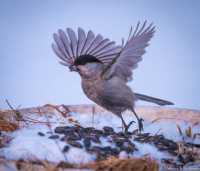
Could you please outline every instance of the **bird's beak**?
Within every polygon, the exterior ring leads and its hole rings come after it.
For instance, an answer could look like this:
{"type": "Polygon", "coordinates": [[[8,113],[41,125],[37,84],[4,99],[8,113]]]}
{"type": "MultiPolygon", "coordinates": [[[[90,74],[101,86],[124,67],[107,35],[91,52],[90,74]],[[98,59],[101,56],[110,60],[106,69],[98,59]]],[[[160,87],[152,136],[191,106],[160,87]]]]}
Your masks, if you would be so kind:
{"type": "Polygon", "coordinates": [[[69,68],[72,73],[73,71],[76,72],[78,71],[77,67],[74,65],[70,65],[69,68]]]}

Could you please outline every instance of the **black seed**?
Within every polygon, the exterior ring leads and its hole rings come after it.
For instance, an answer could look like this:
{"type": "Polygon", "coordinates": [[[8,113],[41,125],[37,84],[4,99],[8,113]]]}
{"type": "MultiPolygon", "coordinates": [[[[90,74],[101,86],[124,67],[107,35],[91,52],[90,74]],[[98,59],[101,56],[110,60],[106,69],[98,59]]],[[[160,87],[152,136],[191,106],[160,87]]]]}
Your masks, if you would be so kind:
{"type": "Polygon", "coordinates": [[[60,141],[65,141],[66,139],[66,137],[64,136],[60,138],[60,141]]]}
{"type": "Polygon", "coordinates": [[[91,132],[99,136],[101,136],[105,133],[101,130],[98,130],[96,129],[91,132]]]}
{"type": "Polygon", "coordinates": [[[128,153],[132,153],[134,150],[134,148],[130,146],[125,147],[127,146],[123,146],[119,149],[122,151],[126,151],[128,153]]]}
{"type": "Polygon", "coordinates": [[[69,127],[65,129],[64,134],[68,134],[73,133],[77,131],[78,131],[78,129],[74,127],[69,127]]]}
{"type": "Polygon", "coordinates": [[[58,139],[59,137],[59,135],[52,135],[47,138],[51,139],[58,139]]]}
{"type": "Polygon", "coordinates": [[[124,135],[124,132],[118,132],[117,135],[123,137],[124,137],[125,133],[124,135]]]}
{"type": "Polygon", "coordinates": [[[69,140],[76,141],[77,140],[81,140],[81,137],[78,133],[75,132],[71,133],[71,134],[66,136],[66,139],[69,140]]]}
{"type": "Polygon", "coordinates": [[[94,135],[92,135],[87,138],[90,138],[90,140],[96,143],[101,143],[101,142],[98,136],[94,135]]]}
{"type": "Polygon", "coordinates": [[[102,152],[101,151],[101,147],[97,146],[93,146],[92,148],[87,151],[98,153],[102,152]]]}
{"type": "Polygon", "coordinates": [[[120,137],[127,138],[131,138],[132,134],[132,133],[119,132],[116,134],[120,137]]]}
{"type": "Polygon", "coordinates": [[[68,141],[68,144],[72,145],[73,147],[82,148],[83,148],[82,144],[78,142],[74,141],[68,141]]]}
{"type": "Polygon", "coordinates": [[[106,147],[102,147],[101,150],[107,153],[110,153],[112,150],[113,149],[109,146],[104,146],[106,147]]]}
{"type": "Polygon", "coordinates": [[[69,146],[67,145],[65,145],[62,151],[64,152],[68,152],[69,150],[69,146]]]}
{"type": "Polygon", "coordinates": [[[116,148],[112,148],[112,155],[118,155],[120,152],[121,151],[116,148]]]}
{"type": "Polygon", "coordinates": [[[38,132],[38,135],[41,136],[45,136],[45,134],[41,132],[38,132]]]}
{"type": "Polygon", "coordinates": [[[182,163],[185,163],[183,155],[179,154],[177,157],[178,161],[182,163]]]}
{"type": "Polygon", "coordinates": [[[118,149],[110,147],[111,146],[105,146],[107,147],[102,147],[101,150],[106,156],[113,155],[118,155],[120,151],[118,149]]]}
{"type": "Polygon", "coordinates": [[[194,162],[195,160],[194,156],[191,155],[193,154],[188,154],[185,158],[185,163],[194,162]]]}
{"type": "Polygon", "coordinates": [[[54,131],[56,133],[60,134],[64,134],[65,133],[66,127],[61,126],[63,127],[59,126],[61,127],[56,127],[54,131]]]}
{"type": "Polygon", "coordinates": [[[87,128],[83,128],[83,132],[87,134],[89,134],[93,132],[94,129],[95,131],[95,128],[91,127],[85,127],[87,128]]]}
{"type": "Polygon", "coordinates": [[[88,138],[86,137],[83,141],[84,145],[86,149],[90,148],[91,145],[90,138],[88,138]]]}
{"type": "Polygon", "coordinates": [[[104,132],[110,134],[114,133],[114,132],[113,128],[108,126],[104,126],[103,128],[104,132]]]}
{"type": "Polygon", "coordinates": [[[128,141],[130,142],[126,142],[123,144],[124,145],[120,147],[121,152],[122,151],[126,151],[128,153],[132,153],[135,149],[136,151],[135,146],[132,142],[128,141]]]}
{"type": "Polygon", "coordinates": [[[116,139],[115,142],[116,146],[119,147],[123,146],[124,141],[120,139],[116,139]]]}

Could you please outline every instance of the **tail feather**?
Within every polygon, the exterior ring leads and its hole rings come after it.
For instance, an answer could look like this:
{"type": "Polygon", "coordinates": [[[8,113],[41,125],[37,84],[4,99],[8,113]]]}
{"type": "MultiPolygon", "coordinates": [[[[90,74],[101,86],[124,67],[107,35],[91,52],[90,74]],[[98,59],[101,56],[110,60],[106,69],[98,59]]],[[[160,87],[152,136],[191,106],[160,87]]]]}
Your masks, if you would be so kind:
{"type": "Polygon", "coordinates": [[[153,97],[137,93],[135,93],[135,95],[137,99],[153,103],[157,104],[161,106],[168,105],[174,105],[174,103],[169,101],[153,97]]]}

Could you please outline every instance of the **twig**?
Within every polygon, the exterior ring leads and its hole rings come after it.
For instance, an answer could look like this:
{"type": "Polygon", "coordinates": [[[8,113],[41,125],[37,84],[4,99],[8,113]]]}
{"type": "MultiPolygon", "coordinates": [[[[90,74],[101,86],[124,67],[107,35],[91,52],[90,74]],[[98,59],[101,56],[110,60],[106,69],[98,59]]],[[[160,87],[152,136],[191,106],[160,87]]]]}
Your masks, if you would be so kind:
{"type": "Polygon", "coordinates": [[[67,114],[70,112],[68,108],[64,105],[61,106],[67,111],[64,112],[59,109],[60,108],[56,106],[51,104],[47,104],[44,106],[51,107],[61,114],[63,117],[67,117],[67,114]]]}
{"type": "Polygon", "coordinates": [[[5,101],[9,107],[15,114],[17,118],[17,120],[21,120],[23,118],[19,111],[19,110],[14,109],[8,100],[6,99],[5,101]]]}
{"type": "Polygon", "coordinates": [[[19,125],[19,121],[24,121],[25,124],[27,124],[26,120],[23,119],[23,117],[19,111],[19,110],[13,108],[9,101],[6,99],[5,101],[9,107],[13,112],[16,116],[16,121],[18,121],[18,125],[19,125]]]}

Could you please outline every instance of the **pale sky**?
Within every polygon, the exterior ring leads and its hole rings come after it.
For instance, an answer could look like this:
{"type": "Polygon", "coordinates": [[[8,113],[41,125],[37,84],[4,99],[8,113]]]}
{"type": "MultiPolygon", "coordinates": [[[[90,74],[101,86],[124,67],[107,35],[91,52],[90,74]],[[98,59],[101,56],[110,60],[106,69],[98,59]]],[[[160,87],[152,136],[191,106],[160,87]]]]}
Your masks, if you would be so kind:
{"type": "Polygon", "coordinates": [[[76,29],[80,26],[86,30],[90,29],[107,37],[121,44],[121,37],[127,37],[131,25],[135,25],[138,21],[142,21],[146,20],[155,24],[156,28],[156,32],[147,49],[147,53],[143,56],[143,60],[134,72],[134,80],[128,84],[134,91],[173,101],[177,107],[200,109],[200,95],[199,91],[200,75],[200,52],[199,48],[200,30],[200,1],[196,0],[191,1],[185,0],[180,1],[176,0],[169,0],[165,1],[155,0],[151,1],[139,0],[79,0],[58,0],[60,1],[40,0],[29,1],[25,0],[2,0],[0,6],[0,93],[0,108],[6,108],[5,99],[7,99],[15,106],[21,105],[23,107],[43,105],[47,103],[58,104],[75,104],[92,103],[84,94],[81,88],[80,82],[80,78],[77,74],[68,72],[68,69],[58,63],[59,60],[51,49],[52,35],[57,29],[69,27],[76,29]]]}

